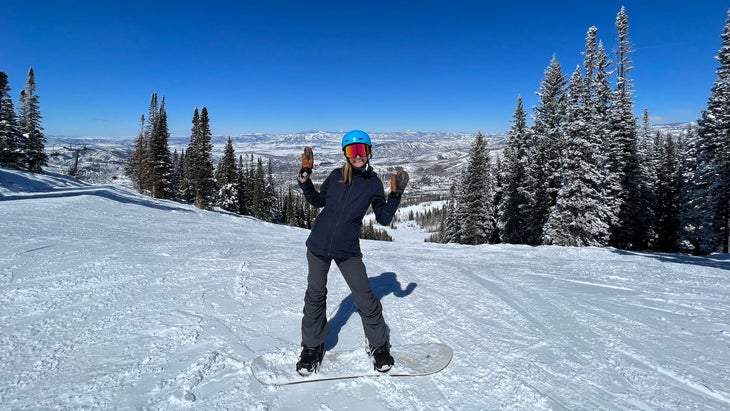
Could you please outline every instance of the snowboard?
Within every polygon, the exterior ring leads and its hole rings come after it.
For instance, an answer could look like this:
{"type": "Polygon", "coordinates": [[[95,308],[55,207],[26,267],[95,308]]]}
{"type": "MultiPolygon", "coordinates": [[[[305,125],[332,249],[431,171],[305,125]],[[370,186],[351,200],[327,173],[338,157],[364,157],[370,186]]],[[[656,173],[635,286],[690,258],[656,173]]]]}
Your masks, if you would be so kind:
{"type": "Polygon", "coordinates": [[[400,377],[405,376],[422,376],[432,374],[442,370],[450,363],[453,355],[452,347],[439,343],[423,343],[421,344],[410,344],[391,347],[391,354],[394,358],[395,364],[388,372],[382,373],[375,370],[371,359],[364,348],[344,351],[327,351],[317,372],[305,377],[300,375],[294,368],[299,356],[300,348],[296,347],[266,353],[253,360],[251,368],[254,377],[261,383],[267,385],[284,385],[333,380],[348,379],[371,376],[375,377],[382,376],[400,377]]]}

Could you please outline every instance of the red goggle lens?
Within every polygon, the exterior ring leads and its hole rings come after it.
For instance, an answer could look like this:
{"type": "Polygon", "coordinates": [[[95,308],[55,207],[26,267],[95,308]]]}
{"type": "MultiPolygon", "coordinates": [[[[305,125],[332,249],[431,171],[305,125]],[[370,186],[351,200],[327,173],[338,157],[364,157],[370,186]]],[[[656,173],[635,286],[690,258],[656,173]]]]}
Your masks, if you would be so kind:
{"type": "Polygon", "coordinates": [[[344,153],[347,158],[356,158],[358,155],[362,158],[368,158],[370,153],[370,146],[366,144],[360,143],[357,143],[348,145],[343,148],[344,153]]]}

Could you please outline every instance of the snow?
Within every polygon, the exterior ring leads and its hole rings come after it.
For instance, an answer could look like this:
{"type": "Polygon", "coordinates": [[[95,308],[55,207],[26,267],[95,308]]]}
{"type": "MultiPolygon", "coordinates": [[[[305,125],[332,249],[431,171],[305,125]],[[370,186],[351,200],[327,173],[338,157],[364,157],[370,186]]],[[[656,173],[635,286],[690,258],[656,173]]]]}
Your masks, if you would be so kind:
{"type": "MultiPolygon", "coordinates": [[[[374,377],[277,387],[261,386],[250,373],[251,362],[260,354],[297,345],[306,278],[305,246],[308,231],[221,212],[206,212],[187,205],[147,198],[116,185],[88,185],[58,174],[36,175],[0,169],[0,364],[0,409],[86,409],[405,410],[561,409],[622,410],[730,409],[730,259],[727,254],[702,257],[653,253],[633,253],[604,248],[533,247],[509,245],[466,246],[424,243],[426,235],[402,218],[392,242],[361,242],[374,291],[381,297],[394,346],[417,342],[444,342],[454,349],[454,359],[445,370],[427,377],[374,377]]],[[[330,274],[328,304],[337,349],[346,350],[365,346],[361,324],[349,301],[346,286],[335,266],[330,274]]]]}

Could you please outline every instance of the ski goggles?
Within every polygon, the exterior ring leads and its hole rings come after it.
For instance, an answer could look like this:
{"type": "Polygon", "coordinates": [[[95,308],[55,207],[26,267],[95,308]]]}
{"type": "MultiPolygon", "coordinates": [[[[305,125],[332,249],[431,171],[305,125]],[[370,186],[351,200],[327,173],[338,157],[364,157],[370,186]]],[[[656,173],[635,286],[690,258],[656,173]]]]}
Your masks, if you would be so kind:
{"type": "Polygon", "coordinates": [[[358,155],[362,158],[368,158],[371,152],[371,148],[369,145],[362,143],[356,143],[345,146],[343,149],[344,153],[347,158],[356,158],[358,155]]]}

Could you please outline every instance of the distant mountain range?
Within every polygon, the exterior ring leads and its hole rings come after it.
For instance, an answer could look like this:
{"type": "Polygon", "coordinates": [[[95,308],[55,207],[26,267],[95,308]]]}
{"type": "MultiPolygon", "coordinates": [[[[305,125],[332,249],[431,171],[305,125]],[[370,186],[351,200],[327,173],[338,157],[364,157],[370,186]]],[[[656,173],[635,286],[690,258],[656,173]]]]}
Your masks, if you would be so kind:
{"type": "MultiPolygon", "coordinates": [[[[370,132],[373,143],[373,152],[371,163],[380,176],[385,180],[395,171],[402,168],[408,171],[411,176],[409,192],[446,192],[467,161],[468,152],[475,137],[474,133],[403,131],[388,133],[370,132]]],[[[237,158],[242,155],[246,161],[253,157],[256,162],[260,157],[266,166],[270,159],[277,187],[282,189],[295,182],[295,176],[300,167],[300,154],[304,146],[312,147],[315,157],[314,181],[322,181],[333,168],[341,166],[343,160],[340,144],[342,132],[313,131],[283,134],[254,133],[231,136],[237,158]]],[[[46,146],[50,159],[48,170],[65,174],[73,164],[75,151],[79,152],[78,177],[87,182],[103,184],[114,183],[129,186],[129,181],[124,175],[124,168],[132,150],[134,138],[107,138],[101,137],[73,138],[58,136],[48,136],[46,146]]],[[[499,151],[504,147],[506,134],[484,134],[490,150],[499,151]]],[[[222,155],[228,136],[213,136],[212,141],[215,164],[222,155]]],[[[190,136],[170,137],[170,150],[180,153],[187,148],[190,136]]],[[[654,126],[653,130],[671,133],[680,133],[687,129],[688,123],[654,126]]]]}

